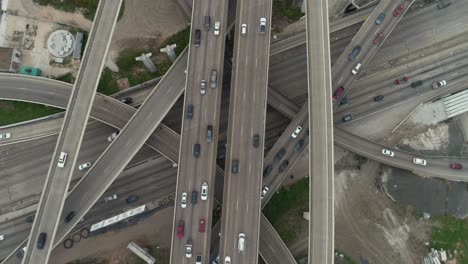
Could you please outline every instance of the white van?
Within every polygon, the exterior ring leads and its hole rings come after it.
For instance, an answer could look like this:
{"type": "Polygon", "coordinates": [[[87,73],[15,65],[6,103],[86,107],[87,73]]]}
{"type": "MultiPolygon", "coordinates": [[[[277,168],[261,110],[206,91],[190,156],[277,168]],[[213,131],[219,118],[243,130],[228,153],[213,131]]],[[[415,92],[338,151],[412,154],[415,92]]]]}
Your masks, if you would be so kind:
{"type": "Polygon", "coordinates": [[[63,168],[65,164],[67,156],[67,153],[63,152],[61,152],[59,158],[57,166],[61,168],[63,168]]]}
{"type": "Polygon", "coordinates": [[[362,65],[361,63],[357,63],[353,70],[352,69],[352,74],[355,75],[357,74],[362,65]]]}
{"type": "Polygon", "coordinates": [[[239,233],[238,247],[238,251],[241,252],[243,252],[245,249],[245,234],[243,233],[239,233]]]}

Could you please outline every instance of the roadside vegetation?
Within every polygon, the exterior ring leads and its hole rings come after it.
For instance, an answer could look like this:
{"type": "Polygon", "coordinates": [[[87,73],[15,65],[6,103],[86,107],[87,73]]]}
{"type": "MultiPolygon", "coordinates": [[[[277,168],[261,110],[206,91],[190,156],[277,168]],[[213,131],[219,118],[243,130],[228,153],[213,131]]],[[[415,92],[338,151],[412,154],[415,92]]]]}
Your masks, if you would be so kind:
{"type": "Polygon", "coordinates": [[[458,253],[456,256],[459,264],[468,264],[468,219],[459,219],[452,216],[435,217],[434,219],[440,223],[432,228],[430,237],[431,241],[431,248],[440,249],[442,248],[449,251],[453,254],[454,250],[458,253]]]}
{"type": "Polygon", "coordinates": [[[63,110],[51,107],[30,103],[15,101],[8,101],[0,100],[0,126],[3,126],[25,121],[34,119],[46,116],[57,113],[63,111],[63,110]]]}
{"type": "Polygon", "coordinates": [[[307,228],[307,222],[303,217],[303,213],[309,210],[309,178],[305,178],[286,188],[281,188],[278,193],[275,193],[263,211],[264,214],[277,231],[280,236],[287,245],[295,240],[302,232],[306,232],[307,228]]]}
{"type": "Polygon", "coordinates": [[[293,7],[291,3],[291,0],[273,0],[273,15],[274,17],[285,18],[287,19],[289,23],[291,23],[297,21],[304,15],[301,11],[301,9],[297,7],[293,7]]]}
{"type": "MultiPolygon", "coordinates": [[[[98,6],[99,0],[33,0],[38,4],[46,6],[51,6],[57,9],[67,12],[73,13],[79,11],[83,14],[83,16],[89,20],[93,20],[98,6]]],[[[119,20],[122,16],[125,8],[125,0],[122,3],[122,4],[118,18],[119,20]]]]}
{"type": "Polygon", "coordinates": [[[116,63],[119,68],[119,72],[115,73],[106,68],[102,73],[100,82],[98,88],[98,92],[108,95],[118,92],[116,81],[122,78],[128,78],[129,84],[131,86],[137,85],[165,74],[170,67],[172,63],[166,54],[160,52],[160,49],[164,47],[168,44],[176,44],[177,46],[175,50],[176,55],[180,55],[184,49],[188,44],[190,31],[190,27],[187,27],[167,39],[159,46],[148,50],[136,49],[129,49],[122,51],[116,61],[116,63]],[[149,52],[153,53],[151,58],[156,65],[157,71],[153,73],[149,73],[141,61],[137,61],[134,59],[144,53],[148,53],[149,52]]]}

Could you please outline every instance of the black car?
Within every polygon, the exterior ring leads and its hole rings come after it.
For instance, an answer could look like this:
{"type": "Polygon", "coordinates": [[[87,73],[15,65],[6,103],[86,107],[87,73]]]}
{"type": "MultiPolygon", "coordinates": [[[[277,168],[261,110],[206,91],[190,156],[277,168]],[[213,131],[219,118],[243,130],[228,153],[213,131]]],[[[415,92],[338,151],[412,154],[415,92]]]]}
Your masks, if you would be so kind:
{"type": "Polygon", "coordinates": [[[126,199],[126,203],[132,203],[138,201],[139,197],[136,195],[131,195],[126,199]]]}
{"type": "Polygon", "coordinates": [[[275,155],[274,160],[274,161],[279,162],[284,156],[286,152],[286,151],[284,148],[282,149],[275,155]]]}
{"type": "Polygon", "coordinates": [[[359,54],[361,50],[361,47],[360,46],[356,46],[353,50],[349,55],[348,57],[349,61],[354,61],[359,54]]]}
{"type": "Polygon", "coordinates": [[[193,153],[194,157],[197,158],[200,156],[200,148],[201,148],[200,144],[196,143],[198,144],[194,144],[193,153]]]}
{"type": "Polygon", "coordinates": [[[300,140],[296,143],[294,147],[294,151],[299,151],[302,147],[304,144],[304,140],[302,139],[300,140]]]}
{"type": "Polygon", "coordinates": [[[281,165],[279,168],[279,172],[283,172],[287,167],[289,165],[289,161],[287,160],[285,160],[281,165]]]}
{"type": "Polygon", "coordinates": [[[33,223],[35,218],[35,215],[31,215],[30,217],[29,215],[26,219],[26,222],[29,223],[33,223]]]}
{"type": "Polygon", "coordinates": [[[232,162],[232,172],[233,174],[237,174],[238,173],[238,169],[239,161],[236,159],[235,158],[232,162]]]}
{"type": "Polygon", "coordinates": [[[199,47],[201,43],[201,31],[198,29],[195,30],[194,41],[194,45],[195,47],[199,47]]]}
{"type": "Polygon", "coordinates": [[[419,81],[416,81],[412,83],[411,82],[411,87],[413,87],[414,88],[419,86],[423,84],[423,81],[421,80],[417,80],[419,81]]]}
{"type": "Polygon", "coordinates": [[[74,217],[75,215],[75,211],[72,211],[68,213],[64,220],[65,223],[67,223],[71,221],[74,217]]]}
{"type": "Polygon", "coordinates": [[[256,148],[258,148],[260,144],[260,136],[259,134],[255,134],[253,137],[253,146],[256,148]]]}
{"type": "Polygon", "coordinates": [[[348,103],[348,101],[347,97],[345,97],[340,101],[339,105],[344,105],[348,103]]]}
{"type": "Polygon", "coordinates": [[[186,113],[187,118],[191,120],[193,117],[193,105],[189,105],[187,108],[187,115],[186,113]]]}
{"type": "Polygon", "coordinates": [[[272,170],[272,166],[270,165],[268,165],[265,169],[263,173],[263,177],[264,177],[268,176],[271,172],[272,170]]]}
{"type": "Polygon", "coordinates": [[[192,191],[191,201],[192,205],[196,205],[197,203],[197,199],[198,195],[197,191],[192,191]]]}
{"type": "Polygon", "coordinates": [[[384,95],[379,95],[375,97],[374,98],[375,103],[376,102],[381,101],[384,99],[384,95]]]}
{"type": "Polygon", "coordinates": [[[39,249],[43,249],[46,242],[47,236],[47,235],[45,232],[41,232],[39,236],[37,242],[37,248],[39,249]]]}
{"type": "Polygon", "coordinates": [[[120,99],[120,102],[127,104],[131,104],[133,103],[133,99],[131,97],[128,97],[120,99]]]}

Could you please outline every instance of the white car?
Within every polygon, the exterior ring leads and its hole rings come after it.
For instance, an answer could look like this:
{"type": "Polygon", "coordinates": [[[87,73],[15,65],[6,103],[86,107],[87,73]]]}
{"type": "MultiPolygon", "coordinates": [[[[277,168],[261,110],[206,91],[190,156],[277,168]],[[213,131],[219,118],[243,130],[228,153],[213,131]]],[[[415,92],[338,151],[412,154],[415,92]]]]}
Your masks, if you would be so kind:
{"type": "Polygon", "coordinates": [[[195,264],[202,264],[202,258],[199,254],[196,258],[196,260],[195,264]]]}
{"type": "Polygon", "coordinates": [[[203,80],[201,82],[201,88],[200,92],[203,96],[206,92],[206,82],[207,81],[203,80]]]}
{"type": "Polygon", "coordinates": [[[225,259],[224,264],[231,264],[231,258],[228,256],[226,256],[225,259]]]}
{"type": "Polygon", "coordinates": [[[4,240],[4,235],[0,235],[0,241],[4,240]]]}
{"type": "Polygon", "coordinates": [[[292,138],[297,138],[297,136],[301,133],[302,129],[302,128],[301,126],[297,126],[295,130],[292,134],[292,136],[291,134],[292,138]]]}
{"type": "Polygon", "coordinates": [[[186,208],[187,204],[187,193],[185,192],[183,192],[181,198],[181,206],[182,208],[186,208]]]}
{"type": "Polygon", "coordinates": [[[78,166],[79,171],[80,170],[83,170],[88,168],[91,167],[91,162],[87,162],[85,163],[84,163],[78,166]]]}
{"type": "Polygon", "coordinates": [[[354,75],[355,75],[359,72],[359,68],[360,69],[362,65],[361,63],[357,63],[355,67],[353,68],[352,73],[354,75]]]}
{"type": "Polygon", "coordinates": [[[191,258],[192,256],[192,244],[191,240],[187,240],[186,247],[186,256],[187,258],[191,258]]]}
{"type": "Polygon", "coordinates": [[[65,164],[67,157],[67,153],[63,152],[61,152],[59,158],[57,166],[61,168],[63,168],[65,164]]]}
{"type": "Polygon", "coordinates": [[[437,82],[436,82],[432,84],[432,88],[435,89],[439,88],[440,87],[446,86],[447,84],[448,83],[444,80],[442,80],[437,82]]]}
{"type": "Polygon", "coordinates": [[[214,25],[214,35],[217,36],[220,34],[220,22],[218,21],[216,21],[214,25]]]}
{"type": "Polygon", "coordinates": [[[105,202],[107,202],[117,199],[117,194],[113,194],[104,198],[105,202]]]}
{"type": "Polygon", "coordinates": [[[247,34],[247,24],[242,24],[241,27],[241,36],[245,37],[247,34]]]}
{"type": "Polygon", "coordinates": [[[260,17],[260,34],[265,34],[266,30],[266,18],[262,17],[261,19],[260,17]]]}
{"type": "Polygon", "coordinates": [[[212,262],[212,264],[219,264],[219,258],[220,260],[219,254],[212,262]]]}
{"type": "Polygon", "coordinates": [[[426,166],[427,163],[426,160],[418,158],[414,158],[413,161],[413,163],[417,165],[426,166]]]}
{"type": "Polygon", "coordinates": [[[107,142],[111,142],[117,137],[118,133],[119,132],[115,132],[113,133],[109,136],[108,136],[107,140],[109,141],[107,142]]]}
{"type": "Polygon", "coordinates": [[[11,133],[2,133],[4,134],[0,134],[0,140],[3,139],[7,139],[11,138],[11,133]]]}
{"type": "Polygon", "coordinates": [[[208,186],[207,182],[203,182],[201,190],[201,200],[207,200],[208,196],[208,186]]]}
{"type": "Polygon", "coordinates": [[[393,157],[394,157],[394,152],[390,150],[386,149],[382,149],[381,154],[386,156],[393,157]]]}
{"type": "Polygon", "coordinates": [[[263,199],[263,198],[267,193],[269,190],[270,189],[266,186],[264,186],[263,190],[262,188],[261,199],[263,199]]]}

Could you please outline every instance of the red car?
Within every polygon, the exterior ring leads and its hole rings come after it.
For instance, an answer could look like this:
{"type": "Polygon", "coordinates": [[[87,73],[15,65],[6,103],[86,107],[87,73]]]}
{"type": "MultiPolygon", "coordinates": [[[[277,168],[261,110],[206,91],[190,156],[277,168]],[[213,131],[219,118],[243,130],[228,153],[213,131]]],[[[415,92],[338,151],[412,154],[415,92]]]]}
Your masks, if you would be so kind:
{"type": "Polygon", "coordinates": [[[378,45],[384,37],[384,34],[383,33],[379,33],[375,39],[374,39],[373,43],[376,45],[378,45]]]}
{"type": "Polygon", "coordinates": [[[199,224],[199,233],[205,233],[205,221],[204,219],[200,219],[199,224]]]}
{"type": "Polygon", "coordinates": [[[410,77],[405,76],[399,79],[396,79],[394,83],[397,85],[408,82],[409,78],[410,77]]]}
{"type": "Polygon", "coordinates": [[[452,163],[450,165],[451,170],[452,169],[457,169],[459,170],[463,168],[462,164],[452,163]]]}
{"type": "Polygon", "coordinates": [[[404,6],[402,5],[398,5],[400,6],[396,6],[398,7],[393,11],[393,15],[394,17],[398,17],[401,13],[404,8],[404,6]]]}
{"type": "Polygon", "coordinates": [[[340,86],[335,93],[332,98],[333,102],[337,101],[340,98],[344,91],[345,90],[343,86],[340,86]]]}
{"type": "Polygon", "coordinates": [[[181,222],[180,220],[177,228],[177,237],[179,238],[183,238],[184,236],[184,223],[181,219],[181,222]]]}

